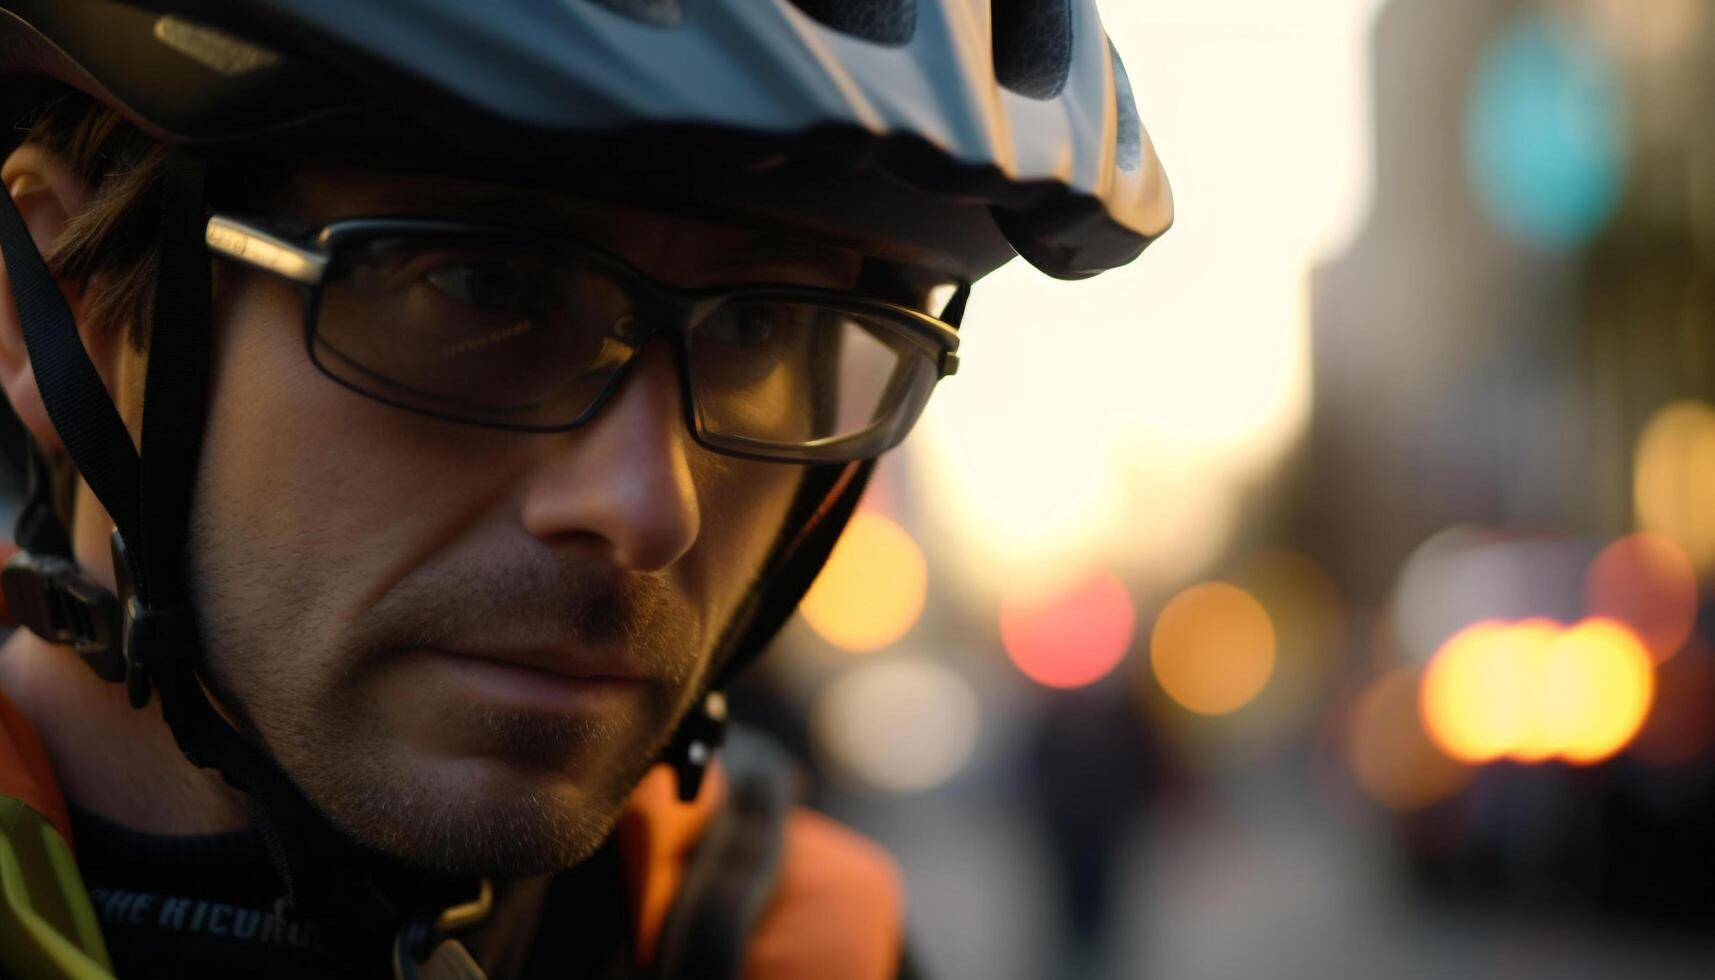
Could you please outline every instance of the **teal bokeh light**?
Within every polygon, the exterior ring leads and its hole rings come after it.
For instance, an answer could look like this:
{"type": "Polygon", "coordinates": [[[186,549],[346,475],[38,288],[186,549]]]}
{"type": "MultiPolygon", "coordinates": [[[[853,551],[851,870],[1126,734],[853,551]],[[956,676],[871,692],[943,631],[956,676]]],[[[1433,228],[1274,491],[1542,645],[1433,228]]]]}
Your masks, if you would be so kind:
{"type": "Polygon", "coordinates": [[[1478,195],[1498,223],[1511,234],[1549,249],[1569,249],[1584,243],[1604,226],[1618,203],[1624,179],[1624,105],[1614,70],[1602,48],[1572,24],[1531,15],[1520,18],[1494,39],[1480,60],[1467,108],[1466,131],[1467,164],[1478,195]]]}

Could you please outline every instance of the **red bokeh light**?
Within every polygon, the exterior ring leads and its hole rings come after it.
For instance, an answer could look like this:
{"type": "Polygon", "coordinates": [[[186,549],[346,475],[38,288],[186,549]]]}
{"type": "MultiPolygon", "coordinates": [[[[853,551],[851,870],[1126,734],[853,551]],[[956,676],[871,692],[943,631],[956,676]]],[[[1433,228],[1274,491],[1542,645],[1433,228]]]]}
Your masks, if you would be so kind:
{"type": "Polygon", "coordinates": [[[1053,688],[1077,688],[1094,682],[1114,670],[1129,648],[1135,635],[1136,615],[1133,603],[1123,584],[1111,573],[1097,569],[1069,589],[1043,598],[1004,600],[1001,605],[1000,624],[1002,643],[1012,661],[1028,678],[1053,688]]]}

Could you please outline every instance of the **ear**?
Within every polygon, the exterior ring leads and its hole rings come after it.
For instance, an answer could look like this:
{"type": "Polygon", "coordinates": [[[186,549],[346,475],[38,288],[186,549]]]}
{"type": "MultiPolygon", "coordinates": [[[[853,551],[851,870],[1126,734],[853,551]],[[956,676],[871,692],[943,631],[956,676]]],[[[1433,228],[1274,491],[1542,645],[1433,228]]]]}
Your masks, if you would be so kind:
{"type": "MultiPolygon", "coordinates": [[[[0,180],[11,195],[39,252],[48,254],[69,222],[83,208],[89,189],[58,155],[37,144],[25,144],[13,152],[0,167],[0,180]]],[[[9,277],[0,274],[0,388],[22,422],[45,452],[61,452],[62,445],[45,408],[30,361],[9,277]]],[[[82,295],[77,283],[59,283],[73,317],[82,330],[82,295]]],[[[112,379],[111,352],[91,349],[91,358],[105,378],[112,379]]],[[[84,333],[86,350],[91,339],[84,333]]]]}

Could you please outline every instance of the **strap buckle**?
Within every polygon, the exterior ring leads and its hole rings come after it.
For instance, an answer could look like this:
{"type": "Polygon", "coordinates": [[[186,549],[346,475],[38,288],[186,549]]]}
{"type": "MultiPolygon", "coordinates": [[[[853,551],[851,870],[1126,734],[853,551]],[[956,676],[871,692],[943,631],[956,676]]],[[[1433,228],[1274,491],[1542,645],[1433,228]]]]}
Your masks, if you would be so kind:
{"type": "Polygon", "coordinates": [[[177,625],[180,609],[157,611],[145,608],[134,593],[130,556],[117,529],[111,539],[117,593],[87,579],[70,559],[19,551],[0,570],[0,591],[12,622],[28,628],[49,642],[71,646],[102,680],[125,683],[131,705],[141,707],[149,701],[151,686],[143,655],[144,647],[161,643],[158,635],[177,625]]]}
{"type": "Polygon", "coordinates": [[[120,617],[119,646],[117,652],[119,663],[115,676],[106,679],[125,682],[131,706],[139,709],[149,702],[151,682],[145,650],[158,650],[163,641],[161,634],[171,626],[180,610],[158,610],[146,607],[136,595],[134,568],[129,550],[119,530],[115,528],[111,533],[110,545],[117,592],[115,601],[120,617]]]}
{"type": "Polygon", "coordinates": [[[724,743],[728,719],[727,703],[723,692],[710,690],[701,703],[690,711],[682,721],[664,756],[675,771],[679,801],[688,803],[695,800],[717,750],[724,743]]]}
{"type": "Polygon", "coordinates": [[[432,919],[422,915],[408,920],[397,933],[392,954],[395,980],[485,980],[486,975],[462,944],[451,938],[454,934],[467,930],[485,921],[493,909],[493,888],[489,879],[483,878],[479,883],[477,895],[473,900],[445,909],[432,919]]]}
{"type": "Polygon", "coordinates": [[[73,562],[61,557],[20,551],[12,556],[0,571],[0,589],[12,620],[52,643],[72,646],[104,680],[119,681],[126,678],[127,668],[119,648],[123,619],[117,595],[84,577],[73,562]]]}

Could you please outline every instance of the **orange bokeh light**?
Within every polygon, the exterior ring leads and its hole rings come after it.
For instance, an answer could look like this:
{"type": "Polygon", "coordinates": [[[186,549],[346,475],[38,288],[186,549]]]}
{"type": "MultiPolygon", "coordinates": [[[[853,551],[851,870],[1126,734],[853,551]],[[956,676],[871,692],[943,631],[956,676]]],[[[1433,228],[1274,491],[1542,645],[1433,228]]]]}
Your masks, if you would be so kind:
{"type": "Polygon", "coordinates": [[[1108,571],[1093,571],[1070,589],[1046,597],[1008,598],[1001,603],[1000,626],[1002,643],[1011,660],[1028,678],[1050,687],[1067,689],[1089,685],[1112,671],[1123,658],[1135,635],[1136,615],[1132,600],[1120,580],[1108,571]]]}
{"type": "Polygon", "coordinates": [[[1696,399],[1683,399],[1661,407],[1650,417],[1639,437],[1634,454],[1633,495],[1637,524],[1643,530],[1663,534],[1682,546],[1700,571],[1709,571],[1715,564],[1715,515],[1706,504],[1715,490],[1715,406],[1696,399]]]}
{"type": "Polygon", "coordinates": [[[1159,614],[1152,633],[1150,649],[1151,665],[1164,691],[1179,705],[1197,714],[1220,715],[1240,710],[1260,693],[1273,672],[1276,656],[1276,634],[1268,613],[1252,595],[1238,587],[1221,581],[1192,586],[1173,598],[1159,614]]]}
{"type": "Polygon", "coordinates": [[[927,573],[924,555],[910,535],[893,520],[875,511],[862,510],[855,514],[799,608],[801,614],[814,630],[832,645],[851,652],[865,652],[888,646],[902,637],[918,621],[925,604],[927,573]]]}
{"type": "Polygon", "coordinates": [[[1674,655],[1690,637],[1697,616],[1698,590],[1695,567],[1687,552],[1671,539],[1658,534],[1640,533],[1624,537],[1605,547],[1592,563],[1585,580],[1585,599],[1587,615],[1614,619],[1627,625],[1645,644],[1657,664],[1674,655]]]}
{"type": "Polygon", "coordinates": [[[1444,752],[1465,763],[1483,763],[1499,758],[1522,741],[1525,727],[1518,695],[1525,682],[1523,661],[1517,644],[1509,642],[1506,623],[1485,620],[1464,629],[1448,640],[1429,662],[1420,691],[1420,712],[1429,735],[1444,752]]]}
{"type": "Polygon", "coordinates": [[[1550,620],[1536,619],[1519,623],[1505,630],[1506,648],[1505,656],[1511,658],[1508,666],[1521,705],[1509,723],[1516,725],[1516,739],[1505,751],[1506,756],[1520,763],[1543,762],[1555,756],[1560,746],[1557,734],[1541,722],[1540,688],[1534,680],[1548,675],[1553,670],[1555,645],[1561,631],[1559,625],[1550,620]]]}
{"type": "Polygon", "coordinates": [[[1485,620],[1458,633],[1438,650],[1425,672],[1418,706],[1425,730],[1441,749],[1462,762],[1480,764],[1506,756],[1521,762],[1539,762],[1555,757],[1583,765],[1612,756],[1637,735],[1648,713],[1654,691],[1653,663],[1643,642],[1620,621],[1591,618],[1564,630],[1542,619],[1512,624],[1485,620]]]}
{"type": "Polygon", "coordinates": [[[1538,724],[1550,729],[1549,739],[1558,746],[1560,756],[1570,762],[1589,765],[1619,752],[1641,729],[1654,694],[1653,664],[1644,643],[1623,624],[1612,620],[1592,619],[1580,623],[1560,635],[1554,643],[1541,690],[1538,724]]]}

